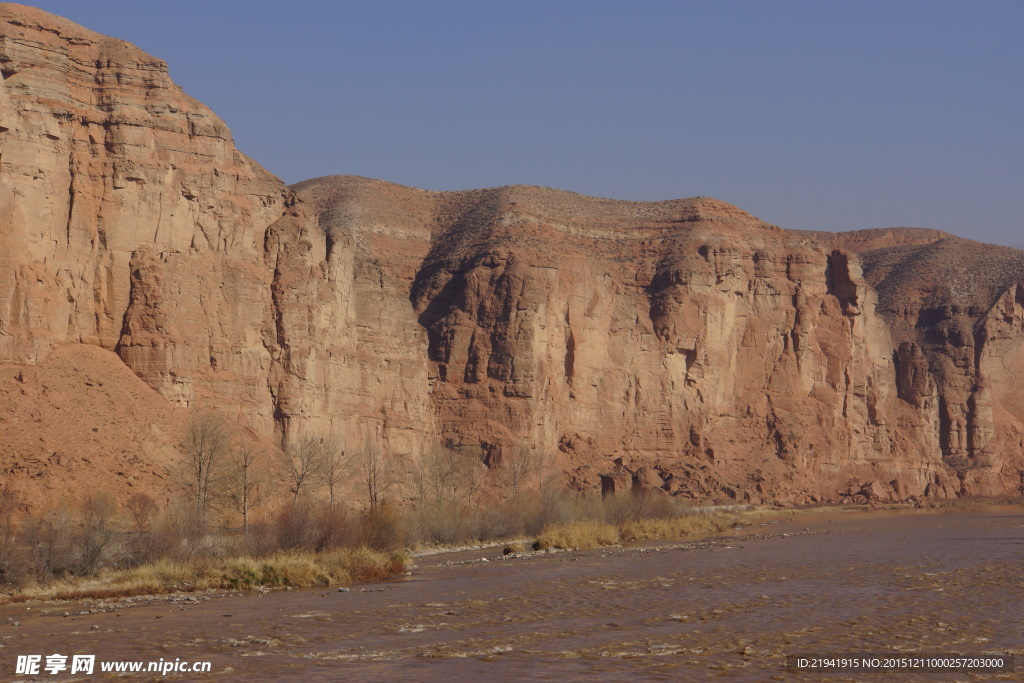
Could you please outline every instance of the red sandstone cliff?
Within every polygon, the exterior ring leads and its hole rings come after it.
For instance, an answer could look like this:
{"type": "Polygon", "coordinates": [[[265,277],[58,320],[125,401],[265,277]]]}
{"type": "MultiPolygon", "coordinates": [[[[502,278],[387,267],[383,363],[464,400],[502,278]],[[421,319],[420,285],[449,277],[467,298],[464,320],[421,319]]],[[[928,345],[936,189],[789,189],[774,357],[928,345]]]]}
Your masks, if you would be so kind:
{"type": "Polygon", "coordinates": [[[107,420],[129,434],[148,434],[136,467],[144,473],[167,461],[177,406],[211,405],[273,438],[297,429],[334,429],[354,440],[377,439],[389,453],[416,455],[440,442],[499,469],[507,454],[526,445],[560,467],[574,487],[597,487],[600,475],[621,472],[673,493],[703,500],[808,502],[857,494],[865,484],[880,497],[1020,494],[1024,473],[1024,403],[1016,390],[1024,376],[1024,252],[970,242],[936,231],[896,229],[839,234],[784,231],[721,201],[705,198],[646,203],[598,199],[544,188],[514,187],[441,194],[347,176],[313,179],[290,189],[235,149],[225,124],[170,82],[165,64],[129,45],[36,10],[5,4],[0,6],[0,352],[1,466],[10,477],[24,476],[24,462],[50,463],[37,469],[56,486],[75,477],[61,464],[92,449],[92,468],[125,470],[104,444],[79,438],[94,426],[77,417],[48,439],[28,438],[43,388],[26,391],[19,367],[40,366],[59,349],[62,400],[98,400],[73,378],[80,368],[122,362],[155,392],[138,417],[107,420]],[[114,352],[98,355],[69,344],[84,344],[114,352]],[[152,412],[162,396],[167,416],[152,412]]]}

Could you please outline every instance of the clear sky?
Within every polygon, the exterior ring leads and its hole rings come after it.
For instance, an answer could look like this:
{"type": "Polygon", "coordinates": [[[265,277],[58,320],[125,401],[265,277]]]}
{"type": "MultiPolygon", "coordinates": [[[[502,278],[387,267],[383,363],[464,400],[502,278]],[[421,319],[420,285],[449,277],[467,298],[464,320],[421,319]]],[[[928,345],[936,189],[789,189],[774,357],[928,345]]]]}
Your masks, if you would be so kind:
{"type": "Polygon", "coordinates": [[[229,124],[240,148],[289,183],[326,174],[356,174],[439,191],[527,183],[617,199],[654,200],[703,195],[721,198],[782,227],[831,230],[900,226],[934,227],[979,240],[1024,247],[1024,1],[707,1],[389,1],[340,2],[39,0],[37,6],[132,43],[168,62],[172,76],[188,93],[209,105],[229,124]]]}

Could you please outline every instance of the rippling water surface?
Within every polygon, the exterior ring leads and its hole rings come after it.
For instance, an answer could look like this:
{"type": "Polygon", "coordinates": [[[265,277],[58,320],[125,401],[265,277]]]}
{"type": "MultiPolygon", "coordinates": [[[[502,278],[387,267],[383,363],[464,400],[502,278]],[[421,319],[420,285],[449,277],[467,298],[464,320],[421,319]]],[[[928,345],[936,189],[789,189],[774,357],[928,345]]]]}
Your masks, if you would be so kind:
{"type": "MultiPolygon", "coordinates": [[[[1024,670],[1024,576],[1024,507],[999,506],[958,510],[800,514],[779,524],[759,524],[711,541],[547,554],[524,559],[499,560],[499,549],[421,558],[413,576],[403,581],[354,587],[347,594],[328,588],[227,596],[70,603],[35,603],[0,607],[0,679],[13,679],[17,654],[84,653],[108,660],[211,660],[213,673],[182,678],[194,680],[556,680],[561,681],[632,680],[870,680],[867,674],[796,674],[783,671],[786,654],[897,650],[905,652],[1016,653],[1024,670]]],[[[1017,675],[887,674],[877,680],[1018,680],[1017,675]]]]}

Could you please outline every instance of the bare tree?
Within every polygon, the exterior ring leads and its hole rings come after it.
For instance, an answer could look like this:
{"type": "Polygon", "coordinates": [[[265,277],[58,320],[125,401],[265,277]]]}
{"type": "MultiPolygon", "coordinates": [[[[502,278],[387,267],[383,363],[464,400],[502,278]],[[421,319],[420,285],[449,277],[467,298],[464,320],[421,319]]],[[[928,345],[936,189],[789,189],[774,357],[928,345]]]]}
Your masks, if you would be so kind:
{"type": "Polygon", "coordinates": [[[453,449],[437,447],[422,455],[410,472],[417,510],[419,532],[433,543],[451,543],[474,534],[475,520],[470,508],[479,502],[478,491],[483,482],[485,471],[479,458],[464,455],[453,449]]]}
{"type": "Polygon", "coordinates": [[[478,459],[465,457],[451,449],[441,448],[430,454],[429,466],[432,471],[432,477],[439,499],[446,504],[457,506],[471,502],[482,483],[484,470],[482,464],[478,459]]]}
{"type": "Polygon", "coordinates": [[[397,462],[400,458],[395,456],[389,457],[385,456],[378,445],[367,442],[363,446],[358,454],[357,465],[363,487],[367,494],[368,502],[371,513],[376,512],[382,500],[383,494],[397,483],[397,462]]]}
{"type": "Polygon", "coordinates": [[[514,506],[519,504],[530,473],[535,465],[533,456],[528,446],[521,443],[512,455],[501,460],[498,471],[499,484],[507,493],[507,502],[514,506]]]}
{"type": "Polygon", "coordinates": [[[235,445],[230,461],[230,468],[226,479],[225,492],[233,508],[242,515],[244,532],[249,530],[249,512],[263,501],[267,493],[267,488],[265,484],[262,469],[266,455],[253,438],[241,437],[235,445]]]}
{"type": "Polygon", "coordinates": [[[283,463],[285,467],[285,474],[290,490],[295,495],[293,500],[297,502],[301,493],[308,490],[320,477],[324,467],[324,448],[321,440],[310,434],[305,434],[297,437],[285,448],[283,456],[283,463]]]}
{"type": "Polygon", "coordinates": [[[336,503],[336,493],[343,483],[350,475],[348,471],[348,458],[343,439],[338,433],[332,433],[323,440],[323,458],[322,479],[328,490],[329,506],[333,511],[336,503]]]}
{"type": "Polygon", "coordinates": [[[213,412],[193,413],[186,425],[184,436],[181,444],[184,457],[184,484],[187,495],[194,502],[197,521],[201,528],[205,527],[206,515],[211,503],[217,492],[218,479],[222,472],[223,462],[229,452],[232,431],[222,417],[213,412]]]}
{"type": "Polygon", "coordinates": [[[546,500],[550,494],[556,494],[561,488],[559,484],[560,473],[553,465],[550,459],[545,457],[542,453],[535,453],[529,459],[529,463],[528,471],[532,471],[536,479],[537,489],[539,495],[542,500],[546,500]]]}
{"type": "Polygon", "coordinates": [[[474,500],[484,478],[483,464],[475,458],[467,458],[450,449],[438,448],[426,453],[412,472],[412,483],[421,505],[428,504],[438,507],[458,506],[467,504],[474,500]]]}

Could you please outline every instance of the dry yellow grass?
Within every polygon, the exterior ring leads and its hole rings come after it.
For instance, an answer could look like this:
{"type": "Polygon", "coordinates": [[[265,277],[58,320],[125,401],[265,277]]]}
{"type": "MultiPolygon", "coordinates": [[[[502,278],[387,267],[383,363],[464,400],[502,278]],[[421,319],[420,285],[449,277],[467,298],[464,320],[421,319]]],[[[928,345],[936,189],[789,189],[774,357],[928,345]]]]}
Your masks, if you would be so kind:
{"type": "Polygon", "coordinates": [[[595,521],[579,521],[566,524],[552,524],[545,527],[537,538],[536,549],[559,548],[563,549],[582,548],[588,548],[616,544],[620,542],[619,530],[611,524],[595,521]]]}
{"type": "Polygon", "coordinates": [[[650,540],[719,533],[731,527],[735,522],[735,516],[716,513],[711,514],[696,514],[672,518],[647,519],[623,522],[619,530],[623,540],[650,540]]]}
{"type": "Polygon", "coordinates": [[[239,557],[220,561],[202,560],[190,563],[177,563],[164,560],[136,568],[106,571],[94,578],[64,579],[41,586],[30,586],[9,597],[8,602],[30,599],[64,599],[109,598],[163,593],[178,590],[232,589],[291,586],[298,587],[384,579],[400,574],[405,571],[405,557],[399,553],[383,553],[365,548],[355,548],[319,553],[299,552],[281,553],[265,558],[239,557]]]}
{"type": "Polygon", "coordinates": [[[539,549],[556,548],[564,549],[589,548],[617,544],[624,541],[636,541],[673,538],[719,533],[733,526],[737,520],[735,515],[719,513],[685,515],[680,517],[672,517],[626,521],[616,526],[608,523],[593,521],[580,521],[564,524],[552,524],[544,528],[538,537],[535,547],[539,549]]]}

